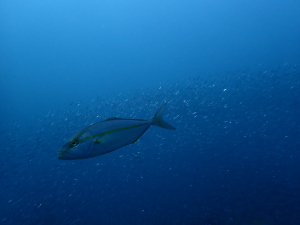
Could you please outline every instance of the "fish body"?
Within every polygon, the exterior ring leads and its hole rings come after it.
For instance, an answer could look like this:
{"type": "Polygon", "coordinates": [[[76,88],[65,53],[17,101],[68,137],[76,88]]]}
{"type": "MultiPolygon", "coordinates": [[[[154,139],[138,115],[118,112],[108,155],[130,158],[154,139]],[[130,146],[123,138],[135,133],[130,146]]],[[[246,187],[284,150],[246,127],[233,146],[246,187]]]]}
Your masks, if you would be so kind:
{"type": "Polygon", "coordinates": [[[147,130],[152,125],[172,130],[176,130],[176,128],[171,125],[167,123],[162,119],[166,106],[165,103],[156,113],[154,117],[150,121],[144,120],[134,119],[110,118],[105,120],[86,127],[72,136],[60,149],[58,153],[58,159],[69,160],[90,158],[111,152],[122,147],[136,142],[147,130]]]}

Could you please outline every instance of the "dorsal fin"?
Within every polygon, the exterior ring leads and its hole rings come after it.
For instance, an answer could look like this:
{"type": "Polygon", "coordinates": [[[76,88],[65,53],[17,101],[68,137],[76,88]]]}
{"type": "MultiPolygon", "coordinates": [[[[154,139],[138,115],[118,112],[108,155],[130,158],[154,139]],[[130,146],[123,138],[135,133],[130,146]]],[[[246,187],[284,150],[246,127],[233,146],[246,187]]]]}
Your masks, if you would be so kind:
{"type": "Polygon", "coordinates": [[[109,118],[103,121],[117,120],[121,120],[121,119],[116,117],[113,117],[109,118]]]}

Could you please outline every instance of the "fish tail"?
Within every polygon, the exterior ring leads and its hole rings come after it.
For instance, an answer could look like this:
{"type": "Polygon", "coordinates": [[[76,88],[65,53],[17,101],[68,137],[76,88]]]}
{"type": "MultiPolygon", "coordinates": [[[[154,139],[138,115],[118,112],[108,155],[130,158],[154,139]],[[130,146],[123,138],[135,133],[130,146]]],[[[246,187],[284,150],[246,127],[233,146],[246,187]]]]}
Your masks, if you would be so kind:
{"type": "Polygon", "coordinates": [[[164,104],[159,108],[154,116],[151,121],[152,123],[152,125],[167,129],[172,130],[176,130],[176,128],[171,125],[163,120],[163,114],[166,108],[167,104],[166,102],[165,104],[164,104]]]}

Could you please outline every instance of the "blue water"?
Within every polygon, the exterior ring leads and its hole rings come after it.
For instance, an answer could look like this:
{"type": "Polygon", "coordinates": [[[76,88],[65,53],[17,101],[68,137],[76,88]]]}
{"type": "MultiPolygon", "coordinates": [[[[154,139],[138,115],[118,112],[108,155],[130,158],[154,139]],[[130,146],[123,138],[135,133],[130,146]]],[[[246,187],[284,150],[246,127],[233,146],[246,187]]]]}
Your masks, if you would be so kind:
{"type": "Polygon", "coordinates": [[[1,146],[0,169],[0,224],[155,224],[252,225],[300,225],[300,70],[299,66],[300,60],[300,4],[295,1],[253,1],[249,2],[233,1],[105,1],[5,1],[0,2],[0,99],[1,107],[0,136],[1,146]],[[57,159],[57,152],[64,141],[77,131],[93,123],[115,116],[124,118],[149,119],[164,102],[169,102],[164,119],[178,129],[173,131],[152,127],[135,143],[105,155],[85,160],[63,161],[57,159]]]}

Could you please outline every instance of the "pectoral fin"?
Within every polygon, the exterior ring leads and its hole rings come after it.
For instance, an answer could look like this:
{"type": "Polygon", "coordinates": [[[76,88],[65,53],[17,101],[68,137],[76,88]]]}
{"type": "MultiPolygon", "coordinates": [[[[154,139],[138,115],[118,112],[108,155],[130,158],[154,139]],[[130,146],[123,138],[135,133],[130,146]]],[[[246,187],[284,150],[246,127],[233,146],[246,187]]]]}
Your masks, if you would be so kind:
{"type": "Polygon", "coordinates": [[[95,140],[94,139],[94,143],[101,143],[103,139],[104,136],[99,138],[95,140]]]}

